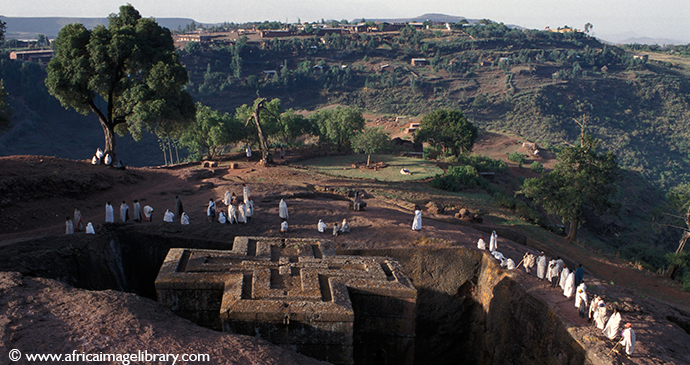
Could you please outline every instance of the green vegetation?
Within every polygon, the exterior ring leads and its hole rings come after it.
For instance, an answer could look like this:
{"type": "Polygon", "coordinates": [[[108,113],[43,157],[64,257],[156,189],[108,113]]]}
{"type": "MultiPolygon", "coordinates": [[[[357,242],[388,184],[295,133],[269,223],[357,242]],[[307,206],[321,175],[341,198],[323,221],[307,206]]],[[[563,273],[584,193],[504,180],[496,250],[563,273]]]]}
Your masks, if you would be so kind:
{"type": "Polygon", "coordinates": [[[590,208],[600,214],[615,207],[618,203],[614,199],[618,189],[619,172],[615,155],[610,152],[598,153],[599,141],[584,132],[584,126],[580,146],[565,147],[558,155],[558,161],[553,171],[540,177],[526,180],[523,187],[524,194],[542,204],[549,213],[560,216],[566,221],[570,222],[570,228],[567,239],[572,241],[577,239],[577,231],[585,209],[590,208]]]}
{"type": "Polygon", "coordinates": [[[519,167],[522,167],[526,160],[525,156],[521,153],[517,152],[512,152],[514,153],[509,154],[508,159],[510,161],[517,163],[519,167]]]}
{"type": "Polygon", "coordinates": [[[169,30],[161,27],[151,18],[142,18],[138,11],[130,5],[120,6],[120,13],[109,15],[109,27],[97,26],[90,32],[81,24],[69,24],[62,28],[54,43],[55,53],[47,68],[48,74],[45,83],[50,93],[56,97],[65,108],[71,108],[85,115],[91,112],[97,115],[105,136],[105,153],[111,154],[113,161],[117,161],[115,146],[115,131],[122,135],[130,132],[135,139],[140,139],[143,130],[154,131],[160,136],[169,134],[178,128],[176,124],[189,122],[195,111],[191,96],[180,89],[187,83],[187,71],[178,59],[169,30]],[[97,97],[105,101],[105,108],[97,97]]]}
{"type": "Polygon", "coordinates": [[[443,172],[431,162],[426,160],[388,155],[375,155],[373,158],[377,161],[388,165],[384,168],[378,169],[356,168],[352,168],[352,164],[365,165],[365,158],[363,155],[345,155],[347,156],[324,157],[303,161],[302,164],[322,173],[334,176],[353,178],[358,178],[382,181],[397,182],[427,179],[443,172]],[[411,173],[410,175],[404,175],[399,172],[403,168],[407,168],[411,173]]]}
{"type": "Polygon", "coordinates": [[[447,152],[454,156],[471,151],[478,133],[477,129],[472,123],[468,122],[462,112],[458,110],[449,110],[439,109],[425,115],[420,124],[420,129],[415,133],[415,142],[427,142],[435,146],[440,146],[444,152],[447,152]]]}
{"type": "Polygon", "coordinates": [[[391,147],[390,135],[386,132],[379,128],[365,128],[362,132],[355,135],[351,140],[353,151],[356,153],[365,153],[368,155],[367,160],[367,166],[370,165],[371,154],[380,153],[390,149],[391,147]]]}
{"type": "Polygon", "coordinates": [[[5,90],[4,84],[4,80],[0,79],[0,131],[7,130],[9,127],[11,120],[12,111],[9,105],[7,92],[5,90]]]}
{"type": "Polygon", "coordinates": [[[186,128],[181,133],[179,141],[181,145],[186,147],[191,151],[204,154],[211,160],[221,153],[223,148],[229,144],[238,142],[246,135],[242,125],[228,113],[221,113],[199,103],[197,103],[195,120],[186,128]]]}
{"type": "Polygon", "coordinates": [[[332,109],[326,109],[320,110],[311,115],[311,119],[318,130],[319,135],[323,141],[327,141],[337,147],[339,151],[349,148],[350,139],[358,133],[364,128],[365,122],[360,111],[356,108],[342,107],[339,106],[332,109]]]}

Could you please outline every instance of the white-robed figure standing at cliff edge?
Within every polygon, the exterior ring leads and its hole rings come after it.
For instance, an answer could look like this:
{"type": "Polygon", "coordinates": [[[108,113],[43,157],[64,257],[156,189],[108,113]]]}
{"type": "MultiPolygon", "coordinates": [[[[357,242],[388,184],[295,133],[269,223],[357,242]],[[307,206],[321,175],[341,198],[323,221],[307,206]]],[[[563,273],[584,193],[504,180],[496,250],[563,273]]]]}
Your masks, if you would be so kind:
{"type": "Polygon", "coordinates": [[[543,251],[542,251],[538,257],[537,260],[537,277],[541,280],[543,280],[545,276],[546,266],[546,258],[543,251]]]}
{"type": "Polygon", "coordinates": [[[110,203],[109,200],[106,204],[105,209],[105,215],[106,213],[105,222],[108,223],[113,223],[114,221],[114,209],[110,203]]]}
{"type": "Polygon", "coordinates": [[[489,248],[490,252],[497,251],[498,247],[497,246],[497,235],[495,231],[492,231],[492,233],[490,239],[490,243],[489,248]]]}
{"type": "Polygon", "coordinates": [[[283,220],[285,221],[289,219],[289,215],[287,205],[284,201],[282,198],[279,204],[279,217],[283,220]]]}

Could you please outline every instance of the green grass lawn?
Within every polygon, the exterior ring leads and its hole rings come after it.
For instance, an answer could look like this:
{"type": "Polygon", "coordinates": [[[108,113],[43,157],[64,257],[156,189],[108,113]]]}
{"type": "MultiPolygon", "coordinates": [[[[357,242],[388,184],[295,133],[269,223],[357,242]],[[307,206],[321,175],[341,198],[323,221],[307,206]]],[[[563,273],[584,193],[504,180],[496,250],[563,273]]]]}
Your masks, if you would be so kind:
{"type": "Polygon", "coordinates": [[[322,173],[334,176],[350,178],[363,178],[382,181],[400,182],[418,180],[429,178],[439,174],[443,174],[443,170],[427,160],[389,155],[371,155],[371,162],[372,165],[378,162],[385,162],[388,166],[377,171],[372,169],[360,168],[351,168],[351,164],[366,165],[367,155],[347,155],[345,156],[337,156],[325,157],[307,160],[302,162],[303,165],[322,173]],[[411,173],[411,175],[404,175],[399,172],[403,168],[407,168],[411,173]]]}

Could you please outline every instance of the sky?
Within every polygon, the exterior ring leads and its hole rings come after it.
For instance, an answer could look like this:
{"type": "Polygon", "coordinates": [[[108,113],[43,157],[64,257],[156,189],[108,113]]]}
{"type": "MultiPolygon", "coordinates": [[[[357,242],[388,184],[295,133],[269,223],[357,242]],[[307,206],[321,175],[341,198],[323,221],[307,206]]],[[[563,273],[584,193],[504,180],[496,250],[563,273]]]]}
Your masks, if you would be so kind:
{"type": "Polygon", "coordinates": [[[0,0],[0,15],[12,17],[103,17],[118,11],[120,5],[131,3],[144,17],[165,18],[172,17],[191,18],[198,22],[205,23],[264,21],[319,21],[323,19],[340,19],[410,18],[429,13],[438,13],[474,19],[488,19],[509,25],[517,25],[533,29],[554,28],[566,26],[582,29],[586,23],[592,23],[593,36],[625,35],[676,40],[685,44],[690,43],[690,1],[686,0],[471,0],[299,0],[292,1],[278,0],[247,1],[231,0],[63,0],[0,0]]]}

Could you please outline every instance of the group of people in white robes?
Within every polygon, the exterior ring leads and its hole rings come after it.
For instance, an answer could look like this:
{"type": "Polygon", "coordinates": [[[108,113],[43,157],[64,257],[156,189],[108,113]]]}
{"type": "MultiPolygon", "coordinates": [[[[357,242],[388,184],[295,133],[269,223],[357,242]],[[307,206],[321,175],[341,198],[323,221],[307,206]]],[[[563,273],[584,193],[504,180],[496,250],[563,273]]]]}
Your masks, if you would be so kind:
{"type": "MultiPolygon", "coordinates": [[[[347,223],[347,219],[343,219],[343,220],[340,226],[336,222],[333,227],[332,233],[335,237],[342,233],[349,233],[350,231],[350,227],[348,221],[347,223]]],[[[317,231],[320,233],[324,233],[327,229],[327,225],[322,221],[324,220],[320,219],[319,220],[317,224],[317,231]]]]}
{"type": "MultiPolygon", "coordinates": [[[[516,269],[516,265],[514,260],[512,258],[506,257],[500,252],[498,250],[498,237],[496,232],[492,231],[490,238],[490,241],[488,246],[489,250],[493,257],[499,261],[501,266],[509,270],[516,269]]],[[[477,241],[477,248],[481,250],[487,250],[487,245],[483,236],[477,241]]]]}
{"type": "MultiPolygon", "coordinates": [[[[563,260],[559,257],[548,261],[543,251],[536,257],[528,252],[522,257],[526,272],[530,273],[536,263],[536,275],[539,280],[547,280],[553,288],[557,288],[562,291],[564,296],[570,299],[574,296],[574,305],[582,318],[588,317],[598,329],[602,330],[602,335],[611,340],[616,340],[621,322],[621,315],[615,308],[611,317],[607,317],[607,309],[604,300],[596,294],[590,303],[588,301],[587,284],[581,278],[579,284],[575,282],[578,271],[580,279],[584,272],[580,264],[577,270],[570,270],[563,260]]],[[[620,339],[613,350],[624,351],[627,356],[632,355],[636,340],[635,334],[630,323],[626,323],[620,339]]],[[[514,261],[497,251],[497,236],[494,231],[491,236],[488,247],[493,257],[501,262],[501,266],[510,269],[515,268],[514,261]]],[[[487,243],[482,236],[477,243],[477,248],[481,250],[487,250],[487,243]]]]}
{"type": "MultiPolygon", "coordinates": [[[[112,158],[110,154],[104,154],[104,152],[99,147],[95,153],[91,160],[92,164],[95,165],[103,164],[109,167],[112,163],[112,158]]],[[[119,162],[117,167],[120,167],[121,163],[122,162],[119,162]]]]}

